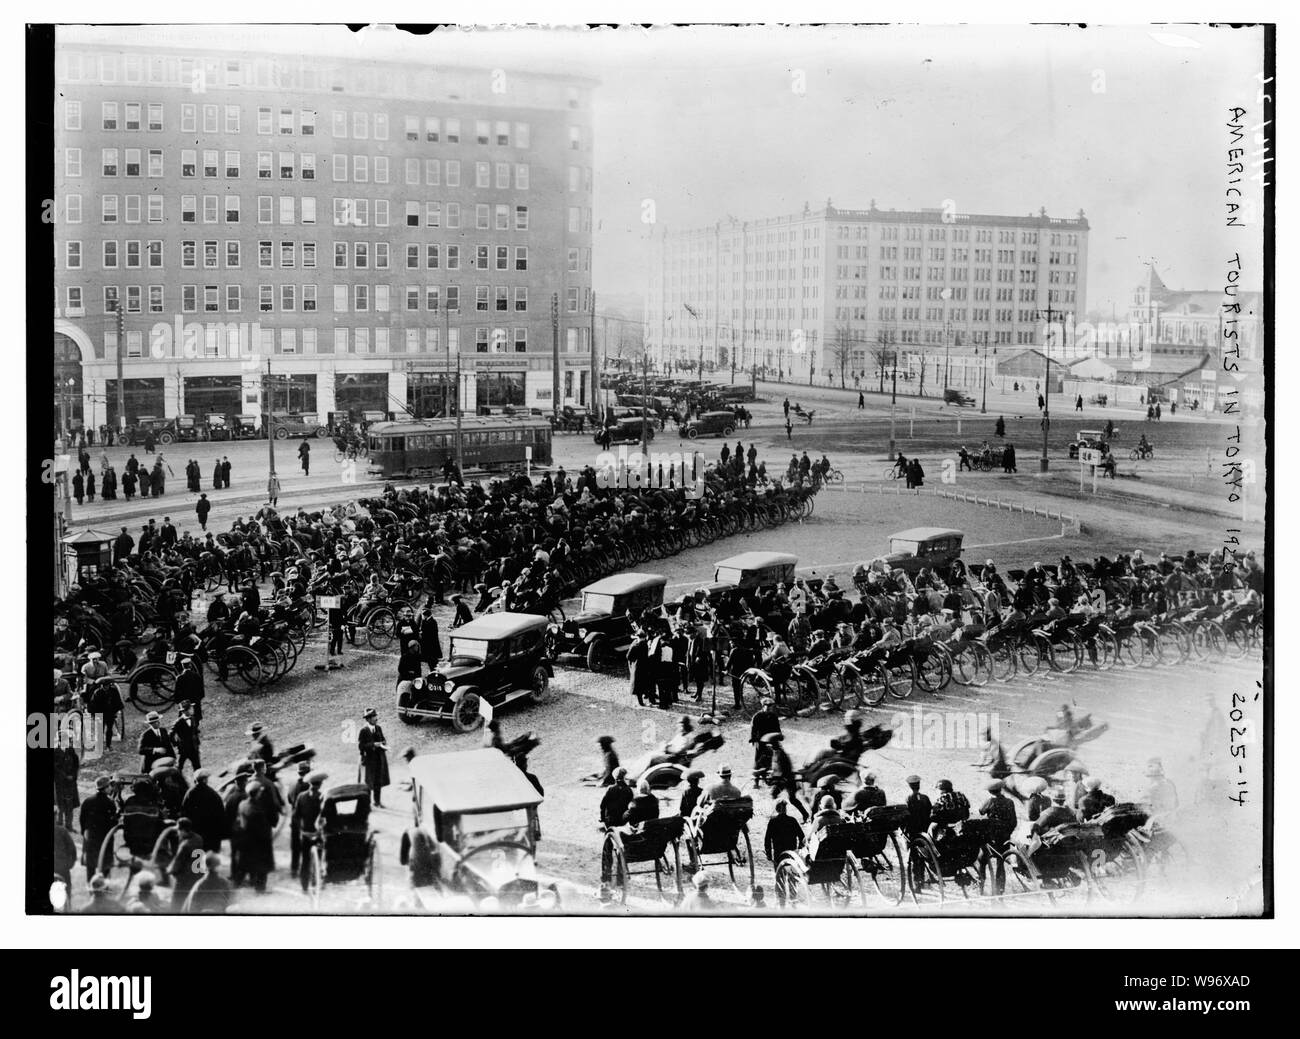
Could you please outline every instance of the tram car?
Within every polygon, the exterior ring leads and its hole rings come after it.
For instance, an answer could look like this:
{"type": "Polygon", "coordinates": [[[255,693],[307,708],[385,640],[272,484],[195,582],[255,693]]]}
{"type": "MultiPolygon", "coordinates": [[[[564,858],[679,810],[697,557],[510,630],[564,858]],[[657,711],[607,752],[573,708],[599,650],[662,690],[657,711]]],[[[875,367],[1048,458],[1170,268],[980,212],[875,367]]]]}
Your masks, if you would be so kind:
{"type": "MultiPolygon", "coordinates": [[[[442,475],[442,466],[448,458],[455,459],[457,427],[454,418],[379,422],[370,425],[367,431],[369,450],[368,473],[388,479],[418,478],[442,475]]],[[[549,420],[543,418],[494,416],[486,417],[464,416],[461,421],[463,469],[496,470],[524,469],[531,447],[531,462],[536,465],[550,465],[552,432],[549,420]]]]}

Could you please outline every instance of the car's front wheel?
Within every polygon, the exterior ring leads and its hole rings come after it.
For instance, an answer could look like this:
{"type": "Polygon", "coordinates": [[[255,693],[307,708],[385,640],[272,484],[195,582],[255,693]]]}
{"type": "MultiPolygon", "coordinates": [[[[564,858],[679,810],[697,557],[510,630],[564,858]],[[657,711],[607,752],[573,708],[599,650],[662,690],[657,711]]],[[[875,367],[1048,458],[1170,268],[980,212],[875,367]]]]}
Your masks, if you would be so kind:
{"type": "Polygon", "coordinates": [[[480,698],[478,694],[471,692],[466,692],[454,705],[452,715],[452,723],[455,730],[462,733],[472,732],[480,726],[483,720],[480,713],[480,698]]]}
{"type": "Polygon", "coordinates": [[[533,669],[530,683],[531,699],[534,703],[543,703],[547,697],[550,686],[550,677],[545,667],[538,666],[533,669]]]}

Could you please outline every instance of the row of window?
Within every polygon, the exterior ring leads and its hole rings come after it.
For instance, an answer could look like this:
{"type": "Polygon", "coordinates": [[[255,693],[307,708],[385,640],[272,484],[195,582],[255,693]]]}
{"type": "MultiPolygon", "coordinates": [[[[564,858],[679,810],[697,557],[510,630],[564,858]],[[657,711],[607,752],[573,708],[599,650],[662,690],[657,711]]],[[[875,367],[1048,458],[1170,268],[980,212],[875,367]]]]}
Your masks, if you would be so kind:
{"type": "MultiPolygon", "coordinates": [[[[100,172],[103,177],[138,177],[161,178],[165,176],[164,149],[104,148],[101,152],[100,172]]],[[[237,179],[241,176],[242,156],[238,150],[203,150],[199,150],[182,149],[180,170],[182,178],[237,179]]],[[[256,179],[316,180],[317,158],[315,153],[257,152],[256,179]]],[[[349,182],[365,183],[389,184],[389,161],[387,157],[332,155],[333,182],[349,182]]],[[[423,185],[461,187],[461,165],[459,160],[428,160],[406,159],[405,164],[405,184],[413,186],[423,185]]],[[[474,188],[511,190],[520,190],[529,190],[530,169],[528,164],[476,162],[474,188]]],[[[68,147],[64,152],[64,175],[69,178],[80,178],[83,172],[82,149],[68,147]]]]}
{"type": "MultiPolygon", "coordinates": [[[[101,105],[101,127],[102,131],[161,132],[165,129],[164,104],[158,103],[104,101],[101,105]]],[[[182,133],[198,133],[201,121],[202,133],[237,134],[241,132],[241,105],[185,104],[180,105],[180,129],[182,133]]],[[[256,108],[256,134],[264,136],[316,136],[317,111],[303,108],[260,106],[256,108]]],[[[331,115],[332,137],[340,139],[388,141],[389,137],[389,117],[383,113],[333,111],[331,115]]],[[[531,147],[530,123],[475,119],[473,136],[463,139],[481,146],[499,146],[526,149],[531,147]]],[[[422,138],[429,143],[462,144],[462,119],[454,117],[424,117],[422,138]]],[[[64,105],[64,128],[71,131],[82,130],[82,101],[69,99],[64,105]]],[[[409,115],[405,120],[405,140],[421,140],[421,119],[409,115]]],[[[582,135],[580,127],[570,127],[569,139],[571,150],[581,150],[582,135]]]]}
{"type": "MultiPolygon", "coordinates": [[[[104,240],[101,244],[103,269],[117,269],[120,258],[127,269],[146,266],[160,269],[164,267],[164,241],[104,240]]],[[[181,245],[181,268],[197,269],[201,255],[203,269],[218,269],[224,251],[224,265],[228,270],[242,267],[241,240],[226,240],[223,247],[219,240],[182,240],[181,245]]],[[[389,270],[391,248],[389,242],[335,242],[333,248],[333,268],[389,270]]],[[[528,246],[488,246],[466,247],[466,269],[509,271],[528,271],[528,246]]],[[[462,246],[427,243],[407,245],[406,252],[406,269],[461,269],[462,246]]],[[[278,249],[278,267],[313,269],[317,267],[317,242],[280,241],[278,249]]],[[[64,243],[64,262],[67,270],[82,270],[83,252],[81,240],[71,240],[64,243]]],[[[257,267],[267,270],[276,266],[276,242],[261,239],[257,244],[257,267]]]]}
{"type": "MultiPolygon", "coordinates": [[[[361,62],[344,66],[334,60],[318,63],[298,57],[248,59],[107,53],[82,53],[61,48],[56,56],[56,76],[59,81],[164,85],[183,88],[199,93],[209,89],[252,88],[280,91],[321,91],[437,100],[447,95],[447,76],[424,69],[417,71],[402,66],[361,62]]],[[[464,76],[478,75],[495,89],[505,84],[505,74],[499,70],[482,69],[464,76]]],[[[579,109],[582,97],[577,87],[566,87],[566,107],[579,109]]]]}
{"type": "MultiPolygon", "coordinates": [[[[257,329],[257,344],[252,344],[253,331],[245,326],[203,327],[194,346],[200,357],[246,357],[256,347],[261,354],[345,354],[442,352],[442,329],[438,328],[416,329],[405,329],[404,334],[394,337],[390,329],[361,327],[327,329],[286,327],[257,329]]],[[[479,328],[474,329],[475,352],[526,352],[528,347],[527,328],[479,328]]],[[[145,334],[140,331],[126,331],[124,354],[125,358],[144,358],[145,334]]],[[[450,328],[446,337],[448,350],[456,353],[460,348],[460,328],[450,328]]],[[[111,328],[104,333],[105,352],[111,354],[118,349],[117,331],[111,328]]]]}
{"type": "MultiPolygon", "coordinates": [[[[243,304],[242,285],[181,285],[181,313],[218,312],[223,308],[228,312],[241,312],[243,304]]],[[[390,312],[394,286],[376,284],[332,285],[333,313],[364,312],[390,312]]],[[[267,312],[317,311],[318,288],[315,284],[262,285],[257,286],[257,310],[267,312]]],[[[405,311],[460,312],[461,306],[460,286],[408,286],[401,287],[400,303],[405,311]]],[[[528,313],[528,288],[524,286],[479,286],[474,287],[473,313],[528,313]]],[[[125,286],[125,313],[142,313],[163,313],[165,309],[165,287],[161,285],[125,286]]],[[[103,313],[113,313],[121,296],[119,286],[102,286],[103,313]]],[[[67,286],[65,290],[69,310],[79,310],[84,306],[82,286],[67,286]]],[[[568,312],[577,313],[578,299],[577,290],[570,290],[568,312]]],[[[591,302],[588,288],[587,305],[591,302]]]]}
{"type": "MultiPolygon", "coordinates": [[[[180,195],[180,223],[187,224],[204,223],[240,223],[243,202],[240,195],[180,195]]],[[[257,196],[257,224],[317,224],[317,201],[316,197],[257,196]]],[[[333,198],[335,227],[389,227],[390,199],[337,198],[333,198]]],[[[427,202],[407,201],[403,226],[437,228],[444,226],[449,229],[460,229],[462,205],[457,202],[427,202]]],[[[474,208],[475,228],[479,230],[529,231],[529,207],[525,205],[489,204],[478,203],[474,208]]],[[[101,223],[141,223],[143,198],[139,195],[102,194],[101,223]]],[[[64,221],[70,225],[83,221],[82,197],[78,192],[64,195],[64,221]]],[[[590,208],[570,207],[568,229],[574,233],[591,231],[590,208]]],[[[165,197],[150,195],[147,199],[147,223],[165,223],[165,197]]]]}

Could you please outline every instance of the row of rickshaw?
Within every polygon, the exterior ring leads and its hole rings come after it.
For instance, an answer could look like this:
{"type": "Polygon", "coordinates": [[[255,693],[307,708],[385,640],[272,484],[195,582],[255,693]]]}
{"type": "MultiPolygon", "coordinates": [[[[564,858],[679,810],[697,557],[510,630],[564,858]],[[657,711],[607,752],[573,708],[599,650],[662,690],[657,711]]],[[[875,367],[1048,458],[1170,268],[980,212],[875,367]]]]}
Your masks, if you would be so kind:
{"type": "MultiPolygon", "coordinates": [[[[1180,841],[1141,804],[1121,802],[1091,820],[1057,827],[1038,835],[1026,824],[1011,832],[999,831],[991,820],[977,817],[936,819],[917,826],[906,804],[886,804],[855,812],[810,834],[804,847],[782,853],[774,864],[777,905],[795,909],[827,905],[835,911],[899,906],[909,899],[916,906],[982,897],[1046,899],[1049,903],[1081,893],[1121,906],[1141,898],[1149,877],[1186,871],[1188,857],[1180,841]]],[[[675,905],[682,898],[686,877],[715,866],[725,867],[736,894],[748,898],[757,882],[749,825],[754,815],[753,791],[768,781],[767,770],[758,767],[744,796],[699,803],[689,816],[662,817],[631,827],[606,827],[603,851],[618,900],[625,902],[635,876],[653,876],[658,896],[675,905]]],[[[1075,745],[1105,733],[1107,725],[1079,715],[1071,732],[1052,731],[1017,745],[1010,757],[1015,776],[1045,781],[1073,763],[1075,745]]],[[[722,746],[722,735],[707,729],[674,753],[653,753],[629,770],[660,793],[678,787],[697,758],[722,746]]],[[[799,782],[818,791],[828,778],[846,792],[860,783],[860,763],[834,746],[819,753],[798,772],[799,782]]],[[[865,752],[888,744],[891,732],[875,725],[861,733],[865,752]]]]}
{"type": "MultiPolygon", "coordinates": [[[[378,831],[370,827],[371,791],[363,783],[348,783],[331,786],[322,792],[322,804],[315,831],[304,836],[305,887],[314,908],[318,908],[326,885],[363,885],[367,902],[374,907],[382,898],[382,871],[379,861],[378,831]]],[[[164,766],[147,774],[114,776],[113,794],[117,797],[125,786],[133,792],[122,804],[118,820],[101,842],[95,871],[111,880],[115,871],[130,875],[142,866],[155,870],[165,882],[181,840],[176,821],[181,817],[180,804],[189,786],[177,768],[164,766]]],[[[281,808],[272,827],[277,836],[287,824],[290,812],[280,774],[287,766],[314,758],[314,750],[299,743],[284,750],[268,763],[264,779],[275,788],[275,799],[281,808]]],[[[222,791],[249,772],[250,762],[237,762],[220,774],[222,791]]]]}

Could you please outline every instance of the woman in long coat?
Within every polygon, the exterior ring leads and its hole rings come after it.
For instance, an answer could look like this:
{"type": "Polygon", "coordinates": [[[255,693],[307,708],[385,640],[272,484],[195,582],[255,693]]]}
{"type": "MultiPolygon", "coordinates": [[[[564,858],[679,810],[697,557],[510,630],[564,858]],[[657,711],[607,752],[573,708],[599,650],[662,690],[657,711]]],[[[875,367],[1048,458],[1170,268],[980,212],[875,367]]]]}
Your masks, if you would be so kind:
{"type": "Polygon", "coordinates": [[[213,476],[213,481],[212,485],[214,489],[221,489],[223,473],[220,458],[214,463],[213,476]]]}
{"type": "Polygon", "coordinates": [[[239,852],[239,868],[258,892],[265,891],[268,874],[275,869],[273,842],[274,838],[274,822],[265,810],[261,798],[248,796],[238,806],[239,852]]]}

